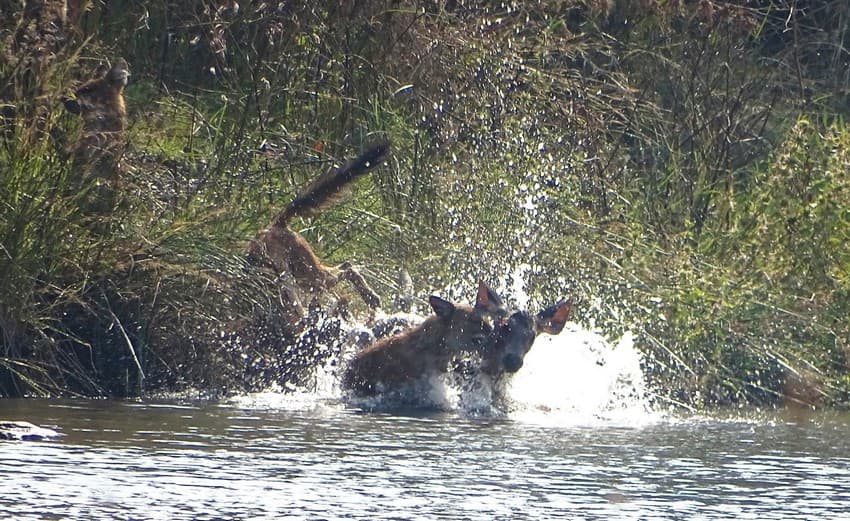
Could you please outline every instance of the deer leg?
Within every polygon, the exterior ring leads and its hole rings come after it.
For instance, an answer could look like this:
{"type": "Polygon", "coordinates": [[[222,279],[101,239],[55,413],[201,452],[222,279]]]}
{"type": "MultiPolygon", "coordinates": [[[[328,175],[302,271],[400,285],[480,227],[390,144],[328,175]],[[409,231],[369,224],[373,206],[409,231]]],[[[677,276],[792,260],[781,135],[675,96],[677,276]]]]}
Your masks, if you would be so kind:
{"type": "Polygon", "coordinates": [[[372,309],[380,308],[381,300],[377,294],[368,284],[359,272],[352,266],[350,262],[344,262],[337,267],[339,279],[344,279],[350,281],[360,295],[363,301],[372,309]]]}
{"type": "Polygon", "coordinates": [[[298,294],[294,281],[289,275],[285,273],[278,276],[279,290],[279,302],[281,306],[282,313],[286,321],[290,324],[297,324],[305,315],[305,311],[298,294]]]}
{"type": "Polygon", "coordinates": [[[334,317],[338,317],[344,320],[351,320],[352,317],[349,311],[349,302],[347,298],[340,296],[337,300],[330,313],[330,316],[334,317]]]}

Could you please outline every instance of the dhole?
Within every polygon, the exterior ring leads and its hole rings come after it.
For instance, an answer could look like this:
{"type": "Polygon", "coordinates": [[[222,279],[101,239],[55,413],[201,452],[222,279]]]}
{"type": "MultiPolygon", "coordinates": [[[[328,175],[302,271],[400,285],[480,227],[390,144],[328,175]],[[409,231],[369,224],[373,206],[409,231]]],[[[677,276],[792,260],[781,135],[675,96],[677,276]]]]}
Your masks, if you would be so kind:
{"type": "Polygon", "coordinates": [[[428,301],[435,313],[417,326],[392,336],[386,337],[356,353],[348,365],[342,377],[342,386],[358,395],[372,395],[399,388],[420,378],[446,372],[449,361],[453,356],[466,352],[486,352],[494,347],[494,332],[489,318],[502,313],[504,309],[499,298],[482,282],[479,287],[475,306],[456,305],[436,296],[431,296],[428,301]]]}
{"type": "Polygon", "coordinates": [[[314,215],[339,197],[342,188],[378,165],[390,147],[386,141],[372,146],[346,164],[319,177],[281,211],[268,227],[258,232],[249,245],[248,258],[250,263],[271,267],[279,277],[281,285],[281,301],[286,306],[285,317],[292,325],[298,323],[305,315],[302,299],[306,296],[313,299],[333,287],[342,279],[350,281],[366,304],[373,309],[380,307],[380,298],[351,264],[346,262],[334,267],[323,265],[304,237],[288,227],[291,219],[297,216],[314,215]]]}
{"type": "Polygon", "coordinates": [[[125,146],[125,133],[127,116],[123,92],[130,75],[128,63],[120,57],[112,68],[98,67],[95,78],[84,83],[75,90],[74,97],[62,97],[64,107],[71,113],[79,115],[83,118],[82,134],[71,150],[77,163],[89,167],[97,167],[94,174],[100,177],[113,177],[117,172],[116,168],[125,146]]]}

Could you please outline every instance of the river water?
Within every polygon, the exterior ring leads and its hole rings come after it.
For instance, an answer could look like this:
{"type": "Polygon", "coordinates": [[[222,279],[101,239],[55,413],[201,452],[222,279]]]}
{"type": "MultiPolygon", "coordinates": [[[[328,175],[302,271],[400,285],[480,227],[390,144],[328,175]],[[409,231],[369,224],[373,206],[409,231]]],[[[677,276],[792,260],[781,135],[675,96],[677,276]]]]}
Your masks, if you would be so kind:
{"type": "Polygon", "coordinates": [[[834,412],[721,410],[708,416],[675,414],[652,409],[640,381],[639,358],[627,339],[614,346],[578,330],[540,339],[510,389],[510,409],[501,413],[466,407],[450,390],[439,393],[439,409],[367,408],[340,398],[331,378],[319,378],[315,389],[293,394],[269,392],[212,403],[182,399],[152,401],[0,400],[0,419],[25,420],[60,431],[61,437],[41,442],[0,442],[0,519],[146,520],[281,519],[814,519],[850,519],[850,414],[834,412]]]}

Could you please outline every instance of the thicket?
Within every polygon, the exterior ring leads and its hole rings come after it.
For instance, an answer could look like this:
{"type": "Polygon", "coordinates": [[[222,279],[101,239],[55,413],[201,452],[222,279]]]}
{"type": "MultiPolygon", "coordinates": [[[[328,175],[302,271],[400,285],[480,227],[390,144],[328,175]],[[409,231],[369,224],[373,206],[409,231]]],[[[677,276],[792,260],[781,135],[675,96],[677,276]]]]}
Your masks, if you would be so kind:
{"type": "MultiPolygon", "coordinates": [[[[848,395],[850,180],[848,172],[849,133],[845,119],[850,89],[850,8],[842,1],[570,1],[294,3],[133,2],[91,3],[67,31],[67,41],[37,66],[8,53],[0,64],[0,99],[19,108],[5,121],[0,163],[0,331],[0,395],[67,392],[120,395],[171,388],[244,388],[297,379],[295,369],[310,362],[276,322],[274,284],[244,267],[244,244],[310,177],[381,136],[392,140],[392,158],[345,202],[299,227],[325,260],[357,259],[368,279],[390,301],[399,267],[409,271],[420,297],[437,290],[465,301],[482,278],[506,289],[523,282],[532,309],[572,296],[577,320],[613,336],[631,329],[646,357],[646,370],[659,400],[691,406],[740,402],[847,403],[848,395]],[[100,226],[92,226],[79,199],[84,189],[63,152],[78,125],[56,102],[101,61],[125,57],[134,73],[126,93],[130,120],[126,200],[100,226]]],[[[3,19],[3,41],[16,37],[21,12],[3,19]]]]}

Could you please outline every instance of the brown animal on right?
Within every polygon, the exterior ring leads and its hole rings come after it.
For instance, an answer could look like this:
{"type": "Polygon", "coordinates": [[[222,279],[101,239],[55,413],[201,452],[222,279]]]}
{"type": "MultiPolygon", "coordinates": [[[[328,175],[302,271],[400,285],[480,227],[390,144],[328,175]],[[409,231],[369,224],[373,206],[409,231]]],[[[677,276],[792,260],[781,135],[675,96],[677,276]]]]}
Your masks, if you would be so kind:
{"type": "Polygon", "coordinates": [[[494,347],[494,336],[490,318],[503,314],[504,308],[499,297],[482,282],[479,286],[475,306],[456,305],[436,296],[431,296],[428,301],[435,313],[417,326],[392,336],[383,338],[355,354],[342,376],[342,386],[358,395],[367,396],[396,390],[423,377],[445,373],[452,357],[465,352],[485,352],[494,347]]]}
{"type": "Polygon", "coordinates": [[[128,63],[120,57],[111,68],[99,67],[94,78],[80,85],[74,92],[74,97],[63,97],[62,101],[66,110],[73,114],[80,115],[83,120],[81,136],[72,147],[71,151],[77,165],[100,177],[113,178],[119,173],[117,167],[126,145],[125,133],[127,116],[123,93],[130,75],[128,63]]]}
{"type": "Polygon", "coordinates": [[[389,149],[389,143],[381,142],[368,148],[357,157],[319,177],[281,211],[268,227],[258,232],[250,244],[248,251],[248,262],[272,268],[280,281],[281,301],[286,307],[284,311],[286,320],[292,325],[298,324],[306,315],[304,301],[309,304],[324,292],[331,289],[341,280],[348,280],[355,288],[364,302],[372,309],[380,307],[380,298],[350,262],[345,262],[336,267],[328,266],[322,263],[304,237],[289,227],[290,221],[297,216],[314,215],[340,197],[342,189],[356,179],[366,174],[379,164],[389,149]]]}

